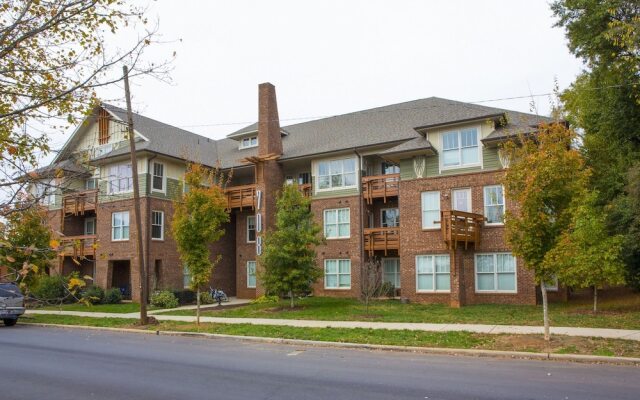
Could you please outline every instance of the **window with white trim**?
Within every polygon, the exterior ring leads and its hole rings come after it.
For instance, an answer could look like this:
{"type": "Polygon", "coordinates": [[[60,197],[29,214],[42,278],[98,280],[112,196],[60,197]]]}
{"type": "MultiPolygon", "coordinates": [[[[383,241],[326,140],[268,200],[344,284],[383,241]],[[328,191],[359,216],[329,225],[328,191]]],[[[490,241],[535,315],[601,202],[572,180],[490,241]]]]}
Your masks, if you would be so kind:
{"type": "Polygon", "coordinates": [[[90,190],[97,189],[97,178],[89,178],[85,180],[85,188],[86,190],[90,190]]]}
{"type": "Polygon", "coordinates": [[[547,291],[556,292],[559,290],[559,282],[558,277],[554,275],[551,279],[550,281],[545,282],[546,289],[547,291]]]}
{"type": "Polygon", "coordinates": [[[165,183],[164,164],[157,162],[153,163],[152,186],[152,190],[156,191],[165,192],[165,183]]]}
{"type": "Polygon", "coordinates": [[[85,218],[84,223],[84,234],[87,235],[95,235],[96,233],[96,219],[95,217],[91,217],[89,218],[85,218]]]}
{"type": "Polygon", "coordinates": [[[256,240],[256,217],[253,215],[249,216],[247,216],[247,243],[254,243],[256,240]]]}
{"type": "Polygon", "coordinates": [[[510,253],[492,253],[490,254],[475,254],[475,261],[476,285],[476,292],[500,292],[515,293],[517,289],[516,264],[516,258],[510,253]]]}
{"type": "Polygon", "coordinates": [[[389,208],[387,209],[381,209],[381,223],[382,227],[399,227],[399,208],[389,208]]]}
{"type": "Polygon", "coordinates": [[[350,208],[342,208],[340,209],[332,209],[324,210],[324,234],[327,239],[350,238],[350,208]]]}
{"type": "Polygon", "coordinates": [[[383,272],[383,283],[389,282],[396,288],[400,288],[400,262],[399,258],[382,258],[383,272]]]}
{"type": "Polygon", "coordinates": [[[191,286],[192,280],[191,273],[187,265],[183,265],[183,288],[190,288],[191,286]]]}
{"type": "Polygon", "coordinates": [[[254,261],[247,261],[247,288],[256,288],[256,262],[254,261]]]}
{"type": "Polygon", "coordinates": [[[504,214],[505,206],[503,187],[500,185],[496,185],[492,186],[484,186],[484,215],[486,219],[486,224],[494,224],[499,225],[504,223],[504,214]]]}
{"type": "Polygon", "coordinates": [[[446,292],[450,291],[450,259],[449,255],[420,255],[416,257],[416,292],[446,292]]]}
{"type": "Polygon", "coordinates": [[[258,138],[257,136],[253,136],[251,137],[243,138],[240,143],[240,149],[250,148],[259,146],[258,145],[258,138]]]}
{"type": "Polygon", "coordinates": [[[318,169],[317,190],[324,190],[353,187],[357,186],[356,183],[356,158],[346,158],[348,159],[330,160],[322,161],[318,162],[318,169]]]}
{"type": "Polygon", "coordinates": [[[124,211],[120,212],[112,212],[112,241],[129,240],[129,211],[124,211]]]}
{"type": "Polygon", "coordinates": [[[324,287],[327,289],[349,289],[351,286],[351,261],[348,259],[328,259],[324,261],[324,287]]]}
{"type": "Polygon", "coordinates": [[[440,191],[431,191],[429,192],[422,192],[421,195],[422,217],[422,229],[436,229],[440,228],[440,223],[435,221],[440,221],[441,217],[440,212],[440,191]]]}
{"type": "Polygon", "coordinates": [[[164,211],[152,211],[151,220],[152,218],[151,225],[151,239],[158,240],[164,240],[164,211]]]}
{"type": "Polygon", "coordinates": [[[108,193],[111,194],[129,192],[133,190],[132,169],[131,164],[120,164],[118,165],[113,165],[109,167],[107,180],[108,182],[108,193]]]}
{"type": "Polygon", "coordinates": [[[442,143],[443,147],[442,154],[442,166],[445,168],[451,168],[475,165],[480,164],[480,154],[477,128],[468,128],[461,130],[443,133],[442,136],[442,143]]]}

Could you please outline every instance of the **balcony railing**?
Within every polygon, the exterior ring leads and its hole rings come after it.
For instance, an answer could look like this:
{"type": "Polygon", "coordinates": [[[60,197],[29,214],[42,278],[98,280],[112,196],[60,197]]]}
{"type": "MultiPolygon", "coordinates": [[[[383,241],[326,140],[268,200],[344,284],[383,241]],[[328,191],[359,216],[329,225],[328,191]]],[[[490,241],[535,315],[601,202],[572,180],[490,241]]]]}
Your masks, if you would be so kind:
{"type": "Polygon", "coordinates": [[[64,195],[62,201],[62,207],[65,215],[84,215],[85,211],[96,210],[98,199],[98,189],[90,190],[72,193],[64,195]]]}
{"type": "Polygon", "coordinates": [[[469,244],[472,243],[476,246],[480,245],[481,229],[485,219],[483,215],[453,210],[441,211],[441,227],[443,238],[449,249],[453,249],[457,248],[458,243],[463,244],[466,250],[469,244]]]}
{"type": "Polygon", "coordinates": [[[246,208],[251,209],[255,209],[256,203],[256,187],[255,183],[250,185],[245,185],[228,187],[224,190],[227,197],[228,209],[238,208],[242,210],[246,208]]]}
{"type": "Polygon", "coordinates": [[[362,188],[364,199],[370,204],[377,198],[382,198],[386,202],[388,197],[398,197],[400,174],[385,174],[387,175],[368,176],[362,178],[362,188]]]}
{"type": "Polygon", "coordinates": [[[398,227],[385,227],[381,228],[364,228],[364,246],[371,256],[376,251],[384,251],[385,256],[391,250],[398,250],[400,241],[400,231],[398,227]]]}
{"type": "Polygon", "coordinates": [[[79,236],[65,236],[60,239],[60,245],[61,249],[59,252],[59,256],[69,256],[75,258],[83,258],[87,256],[91,256],[95,257],[95,251],[96,235],[81,235],[79,236]]]}
{"type": "Polygon", "coordinates": [[[299,184],[298,186],[298,190],[302,193],[304,197],[311,197],[312,189],[312,187],[310,183],[306,183],[308,184],[299,184]]]}

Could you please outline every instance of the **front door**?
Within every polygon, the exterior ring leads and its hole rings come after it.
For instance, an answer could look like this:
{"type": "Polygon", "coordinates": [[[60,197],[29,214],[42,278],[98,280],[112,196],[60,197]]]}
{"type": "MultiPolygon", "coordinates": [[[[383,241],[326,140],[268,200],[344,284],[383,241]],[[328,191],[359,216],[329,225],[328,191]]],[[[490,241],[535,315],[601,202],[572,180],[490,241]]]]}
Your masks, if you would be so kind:
{"type": "Polygon", "coordinates": [[[452,209],[454,210],[466,212],[472,212],[471,193],[471,188],[465,188],[463,189],[452,189],[452,209]]]}

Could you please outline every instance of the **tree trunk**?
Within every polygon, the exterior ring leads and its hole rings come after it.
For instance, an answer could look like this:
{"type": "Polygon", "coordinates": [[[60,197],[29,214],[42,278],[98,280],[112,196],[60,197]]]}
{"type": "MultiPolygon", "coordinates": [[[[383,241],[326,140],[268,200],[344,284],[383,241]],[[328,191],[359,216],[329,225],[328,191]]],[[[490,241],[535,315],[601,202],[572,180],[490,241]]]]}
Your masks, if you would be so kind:
{"type": "Polygon", "coordinates": [[[548,307],[547,290],[544,281],[541,281],[541,288],[543,307],[544,334],[544,338],[545,342],[549,343],[550,339],[549,326],[548,307]]]}
{"type": "Polygon", "coordinates": [[[196,323],[199,327],[200,323],[200,303],[201,305],[200,298],[200,290],[198,286],[197,291],[197,298],[196,319],[196,323]]]}
{"type": "Polygon", "coordinates": [[[290,302],[290,308],[293,309],[294,307],[294,301],[293,294],[292,290],[289,290],[290,302]]]}
{"type": "Polygon", "coordinates": [[[598,291],[597,286],[594,285],[593,290],[593,313],[596,314],[597,312],[597,295],[598,291]]]}

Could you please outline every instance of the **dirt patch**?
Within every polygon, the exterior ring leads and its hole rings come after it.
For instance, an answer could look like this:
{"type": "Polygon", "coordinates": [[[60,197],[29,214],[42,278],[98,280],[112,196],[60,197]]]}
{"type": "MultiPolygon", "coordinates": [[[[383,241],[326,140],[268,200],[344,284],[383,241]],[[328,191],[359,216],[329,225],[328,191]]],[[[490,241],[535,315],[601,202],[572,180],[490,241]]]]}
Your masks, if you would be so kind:
{"type": "Polygon", "coordinates": [[[159,321],[155,318],[151,316],[148,316],[147,319],[147,324],[145,325],[140,324],[140,321],[139,321],[132,325],[135,327],[142,327],[152,325],[159,325],[159,321]]]}
{"type": "Polygon", "coordinates": [[[306,308],[303,306],[294,306],[293,308],[289,307],[277,307],[267,308],[263,310],[268,313],[269,313],[290,312],[303,310],[306,308]]]}
{"type": "Polygon", "coordinates": [[[246,305],[247,304],[235,304],[225,305],[224,303],[220,306],[216,305],[218,304],[211,305],[201,306],[201,311],[208,311],[206,312],[215,311],[221,311],[242,307],[246,305]]]}
{"type": "Polygon", "coordinates": [[[361,314],[353,316],[356,317],[355,320],[374,320],[382,317],[382,315],[378,314],[361,314]]]}

